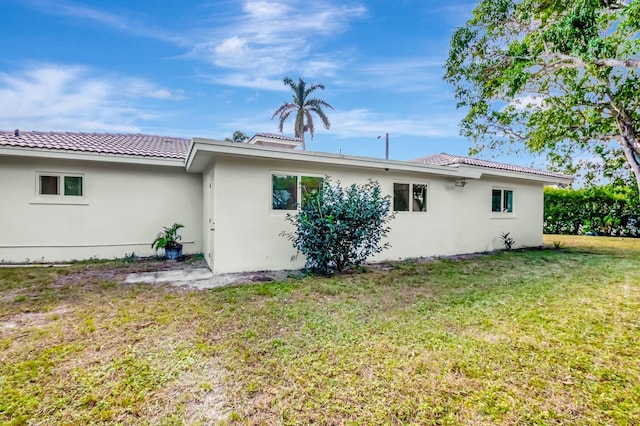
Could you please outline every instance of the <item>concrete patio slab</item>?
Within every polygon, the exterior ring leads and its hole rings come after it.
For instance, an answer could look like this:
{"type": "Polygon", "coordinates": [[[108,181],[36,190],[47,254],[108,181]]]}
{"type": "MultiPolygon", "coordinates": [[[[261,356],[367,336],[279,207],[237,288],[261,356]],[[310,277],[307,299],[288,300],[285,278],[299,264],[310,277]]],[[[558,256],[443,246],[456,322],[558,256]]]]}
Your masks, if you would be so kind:
{"type": "Polygon", "coordinates": [[[301,275],[302,271],[263,271],[243,273],[234,273],[214,275],[209,269],[205,268],[162,271],[129,274],[125,279],[125,283],[130,284],[168,284],[174,286],[185,287],[193,289],[211,289],[235,284],[265,282],[278,281],[282,281],[292,277],[301,275]]]}
{"type": "Polygon", "coordinates": [[[125,283],[129,284],[142,283],[152,284],[156,283],[187,282],[209,279],[213,277],[213,273],[208,268],[198,268],[196,269],[188,269],[161,271],[129,274],[125,279],[125,283]]]}

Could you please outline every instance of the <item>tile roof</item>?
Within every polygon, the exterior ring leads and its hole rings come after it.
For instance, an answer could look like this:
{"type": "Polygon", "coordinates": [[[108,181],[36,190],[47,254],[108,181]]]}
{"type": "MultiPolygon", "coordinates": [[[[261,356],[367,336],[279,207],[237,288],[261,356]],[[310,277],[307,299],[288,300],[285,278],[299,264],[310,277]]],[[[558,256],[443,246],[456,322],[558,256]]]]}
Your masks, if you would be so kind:
{"type": "Polygon", "coordinates": [[[430,165],[443,166],[463,164],[464,165],[481,167],[522,173],[566,179],[571,179],[572,177],[564,174],[541,170],[520,166],[473,158],[453,155],[445,153],[442,153],[418,158],[409,161],[430,165]]]}
{"type": "Polygon", "coordinates": [[[191,140],[182,138],[136,134],[85,133],[79,132],[54,132],[20,131],[19,136],[15,136],[14,131],[0,131],[0,146],[69,151],[92,153],[122,155],[157,158],[186,159],[191,140]]]}
{"type": "Polygon", "coordinates": [[[289,137],[281,134],[265,133],[257,133],[253,136],[255,137],[263,137],[282,140],[287,141],[292,141],[299,142],[303,139],[295,137],[289,137]]]}

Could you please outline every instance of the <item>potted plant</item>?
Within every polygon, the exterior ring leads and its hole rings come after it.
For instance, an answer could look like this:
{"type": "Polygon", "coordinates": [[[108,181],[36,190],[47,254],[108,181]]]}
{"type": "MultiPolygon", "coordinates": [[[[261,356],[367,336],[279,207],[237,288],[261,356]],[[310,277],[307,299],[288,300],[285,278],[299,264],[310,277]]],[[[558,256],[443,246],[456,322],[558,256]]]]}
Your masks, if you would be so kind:
{"type": "Polygon", "coordinates": [[[185,227],[181,224],[175,223],[170,227],[164,227],[164,231],[159,233],[151,246],[153,248],[157,251],[159,249],[164,249],[165,253],[165,258],[171,260],[176,260],[182,256],[182,245],[177,241],[181,240],[181,236],[177,232],[179,229],[185,227]]]}

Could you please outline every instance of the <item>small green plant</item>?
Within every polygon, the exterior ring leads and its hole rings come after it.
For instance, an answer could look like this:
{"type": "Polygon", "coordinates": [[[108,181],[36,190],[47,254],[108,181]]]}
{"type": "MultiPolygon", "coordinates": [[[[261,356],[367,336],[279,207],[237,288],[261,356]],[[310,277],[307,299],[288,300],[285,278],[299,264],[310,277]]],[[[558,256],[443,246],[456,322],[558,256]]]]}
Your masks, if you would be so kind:
{"type": "Polygon", "coordinates": [[[508,233],[502,233],[501,237],[500,237],[504,246],[506,250],[511,250],[516,241],[511,237],[510,236],[510,232],[506,232],[508,233]]]}
{"type": "Polygon", "coordinates": [[[180,245],[181,236],[178,234],[178,230],[185,226],[181,224],[175,223],[170,227],[164,227],[164,230],[157,235],[155,239],[151,245],[156,251],[160,249],[177,249],[180,245]]]}
{"type": "Polygon", "coordinates": [[[139,258],[134,251],[131,253],[125,253],[125,254],[122,260],[127,263],[133,263],[137,262],[139,258]]]}
{"type": "Polygon", "coordinates": [[[561,248],[563,244],[562,241],[556,240],[557,241],[553,241],[553,245],[556,250],[557,250],[561,248]]]}

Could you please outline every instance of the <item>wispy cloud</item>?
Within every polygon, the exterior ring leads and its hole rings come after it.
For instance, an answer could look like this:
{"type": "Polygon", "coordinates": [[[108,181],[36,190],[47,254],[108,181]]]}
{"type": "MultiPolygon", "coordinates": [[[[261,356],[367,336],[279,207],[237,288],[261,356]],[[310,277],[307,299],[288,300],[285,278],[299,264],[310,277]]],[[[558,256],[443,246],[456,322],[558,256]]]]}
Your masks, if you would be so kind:
{"type": "MultiPolygon", "coordinates": [[[[342,64],[328,56],[321,57],[315,54],[317,47],[321,45],[322,41],[346,30],[351,21],[363,17],[367,9],[360,5],[333,4],[323,0],[245,1],[239,15],[222,25],[204,41],[197,44],[191,51],[191,55],[208,61],[216,67],[227,71],[213,78],[217,82],[222,84],[239,83],[244,87],[257,87],[262,81],[265,85],[259,88],[270,90],[276,89],[273,82],[278,81],[287,73],[304,71],[319,76],[333,75],[341,68],[342,64]]],[[[282,83],[277,88],[282,89],[282,83]]]]}
{"type": "Polygon", "coordinates": [[[96,23],[109,28],[139,36],[160,40],[182,45],[188,44],[188,39],[176,32],[170,32],[154,25],[119,14],[113,13],[72,2],[45,0],[27,0],[27,5],[42,13],[55,16],[74,18],[87,22],[96,23]]]}
{"type": "Polygon", "coordinates": [[[418,91],[431,91],[442,83],[444,58],[429,57],[427,58],[387,58],[383,60],[361,64],[357,70],[358,79],[353,79],[350,86],[354,88],[371,87],[372,85],[379,90],[383,88],[397,93],[414,93],[418,91]]]}
{"type": "Polygon", "coordinates": [[[184,94],[160,87],[141,79],[110,75],[97,77],[93,71],[81,66],[63,66],[48,64],[37,64],[18,73],[10,74],[0,73],[0,128],[14,128],[35,129],[34,125],[40,129],[55,130],[88,130],[136,132],[140,130],[136,122],[142,120],[152,120],[157,118],[154,113],[137,105],[145,99],[178,99],[184,94]]]}
{"type": "MultiPolygon", "coordinates": [[[[318,53],[324,42],[347,30],[352,21],[366,16],[368,10],[359,3],[341,2],[333,0],[244,0],[236,13],[214,14],[193,23],[192,27],[172,30],[133,17],[104,10],[69,1],[37,0],[27,0],[27,5],[41,13],[92,22],[119,31],[138,36],[166,41],[185,49],[186,56],[207,62],[213,66],[209,80],[219,84],[270,90],[284,90],[281,81],[282,77],[290,73],[313,77],[333,77],[344,65],[346,55],[342,52],[318,53]]],[[[239,6],[235,1],[224,4],[224,10],[239,6]]]]}
{"type": "MultiPolygon", "coordinates": [[[[369,136],[374,137],[388,132],[396,135],[430,137],[458,137],[458,123],[460,118],[450,115],[432,115],[428,117],[418,116],[399,118],[394,115],[379,113],[366,109],[355,109],[347,111],[334,111],[331,116],[332,127],[328,132],[340,137],[349,138],[363,136],[369,136]]],[[[327,130],[318,128],[318,133],[323,133],[327,130]]]]}

